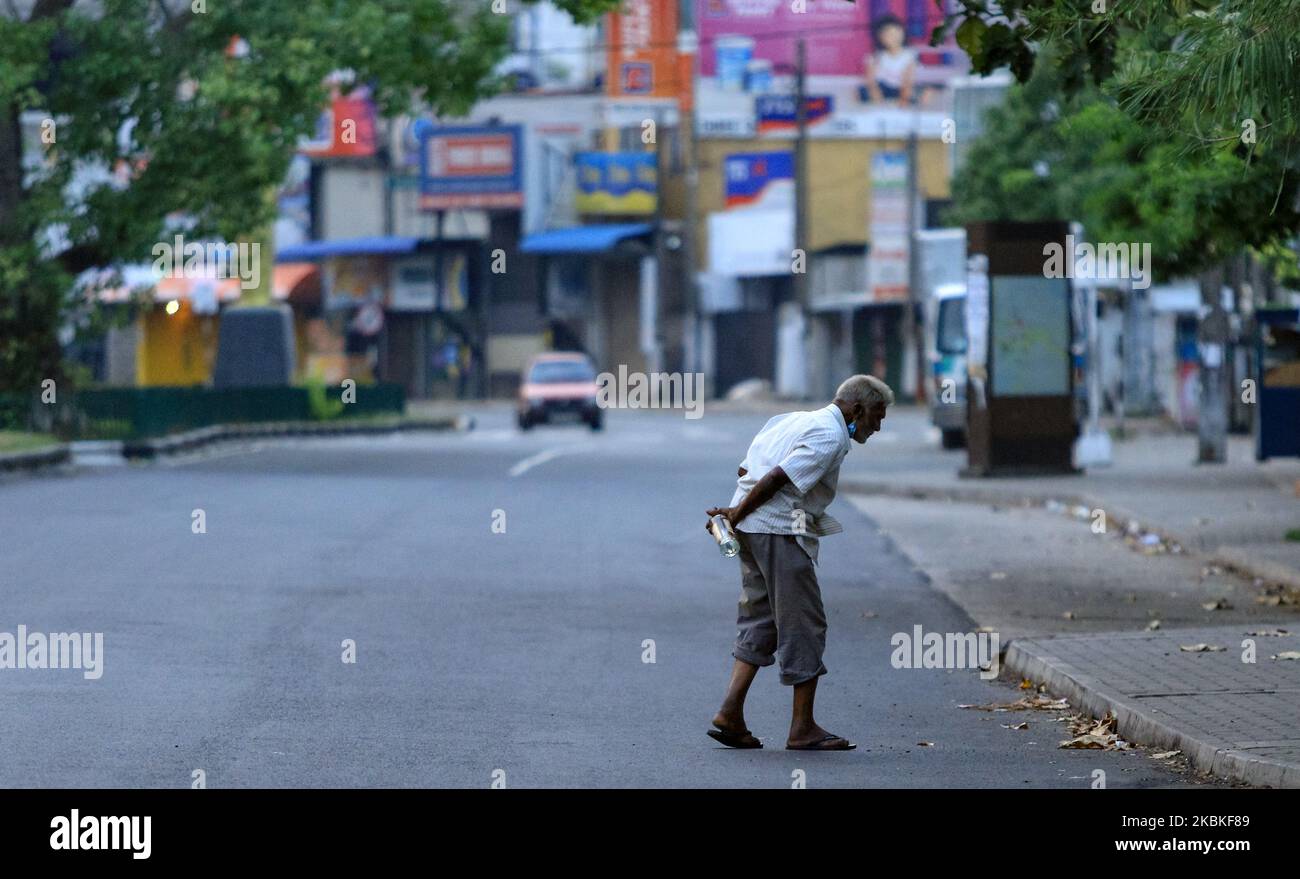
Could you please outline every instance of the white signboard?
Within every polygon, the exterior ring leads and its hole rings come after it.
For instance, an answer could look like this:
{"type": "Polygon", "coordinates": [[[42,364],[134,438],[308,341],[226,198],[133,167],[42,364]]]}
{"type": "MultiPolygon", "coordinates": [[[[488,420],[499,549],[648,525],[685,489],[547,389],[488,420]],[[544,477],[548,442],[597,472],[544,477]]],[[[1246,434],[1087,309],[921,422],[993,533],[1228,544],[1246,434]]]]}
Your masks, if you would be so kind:
{"type": "Polygon", "coordinates": [[[965,319],[968,342],[967,349],[967,363],[972,375],[978,374],[983,377],[986,360],[989,305],[988,299],[989,283],[987,271],[988,260],[985,254],[973,254],[967,260],[965,319]]]}
{"type": "Polygon", "coordinates": [[[756,208],[736,211],[710,213],[708,221],[708,251],[710,272],[731,277],[753,277],[773,275],[786,275],[791,272],[794,244],[794,213],[789,210],[756,208]]]}
{"type": "Polygon", "coordinates": [[[433,256],[429,255],[417,260],[400,260],[393,263],[391,269],[389,309],[393,311],[405,311],[430,312],[434,310],[436,295],[433,271],[433,256]]]}
{"type": "Polygon", "coordinates": [[[899,151],[881,151],[873,154],[871,162],[871,212],[869,233],[868,276],[870,297],[872,302],[890,302],[905,301],[908,295],[908,267],[910,243],[907,184],[908,162],[906,153],[899,151]]]}

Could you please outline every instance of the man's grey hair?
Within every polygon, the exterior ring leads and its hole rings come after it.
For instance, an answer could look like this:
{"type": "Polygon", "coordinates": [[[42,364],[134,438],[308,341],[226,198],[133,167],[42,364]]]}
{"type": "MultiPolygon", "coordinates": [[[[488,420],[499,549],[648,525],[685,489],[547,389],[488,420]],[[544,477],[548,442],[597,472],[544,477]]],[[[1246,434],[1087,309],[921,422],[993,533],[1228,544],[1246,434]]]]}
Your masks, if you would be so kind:
{"type": "Polygon", "coordinates": [[[867,408],[880,404],[887,406],[894,404],[895,398],[893,390],[883,381],[871,375],[859,374],[846,379],[836,391],[835,400],[854,405],[861,403],[867,408]]]}

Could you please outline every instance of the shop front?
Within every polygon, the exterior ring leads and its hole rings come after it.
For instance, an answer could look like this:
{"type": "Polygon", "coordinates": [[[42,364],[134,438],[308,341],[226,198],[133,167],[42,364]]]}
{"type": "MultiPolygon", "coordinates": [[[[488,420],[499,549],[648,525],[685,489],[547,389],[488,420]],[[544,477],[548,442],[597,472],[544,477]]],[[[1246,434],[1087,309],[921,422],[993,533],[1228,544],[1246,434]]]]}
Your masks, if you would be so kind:
{"type": "Polygon", "coordinates": [[[306,300],[294,305],[295,326],[300,344],[300,370],[305,379],[335,384],[349,377],[361,382],[393,382],[402,385],[409,398],[422,399],[437,396],[478,394],[477,376],[482,360],[482,318],[476,306],[482,278],[483,245],[478,239],[436,241],[411,237],[383,236],[306,243],[278,253],[280,263],[312,263],[320,266],[320,296],[317,302],[306,300]]]}
{"type": "Polygon", "coordinates": [[[543,279],[543,310],[550,324],[551,348],[582,350],[590,355],[602,371],[623,364],[630,371],[645,372],[656,367],[656,341],[654,327],[657,314],[655,273],[651,241],[654,227],[647,223],[605,223],[547,231],[524,237],[520,251],[539,258],[539,270],[543,279]]]}

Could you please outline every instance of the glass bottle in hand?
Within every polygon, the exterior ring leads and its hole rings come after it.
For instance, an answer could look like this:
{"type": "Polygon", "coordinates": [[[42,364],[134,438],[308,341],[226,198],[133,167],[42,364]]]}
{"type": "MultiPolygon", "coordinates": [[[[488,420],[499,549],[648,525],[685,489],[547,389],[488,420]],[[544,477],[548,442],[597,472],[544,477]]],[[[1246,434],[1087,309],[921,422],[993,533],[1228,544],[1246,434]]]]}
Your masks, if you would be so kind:
{"type": "Polygon", "coordinates": [[[740,546],[730,522],[722,514],[716,514],[710,518],[710,529],[717,542],[724,557],[729,558],[735,557],[739,553],[740,546]]]}

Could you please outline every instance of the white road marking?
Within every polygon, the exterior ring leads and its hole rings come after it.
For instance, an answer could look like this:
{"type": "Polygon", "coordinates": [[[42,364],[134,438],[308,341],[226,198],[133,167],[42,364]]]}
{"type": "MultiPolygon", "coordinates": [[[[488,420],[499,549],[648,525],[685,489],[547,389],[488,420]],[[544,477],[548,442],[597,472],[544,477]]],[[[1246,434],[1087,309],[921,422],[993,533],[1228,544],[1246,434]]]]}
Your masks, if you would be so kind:
{"type": "Polygon", "coordinates": [[[585,447],[577,446],[567,446],[548,449],[517,462],[509,471],[509,477],[517,477],[522,475],[537,466],[565,454],[580,450],[585,447]]]}

